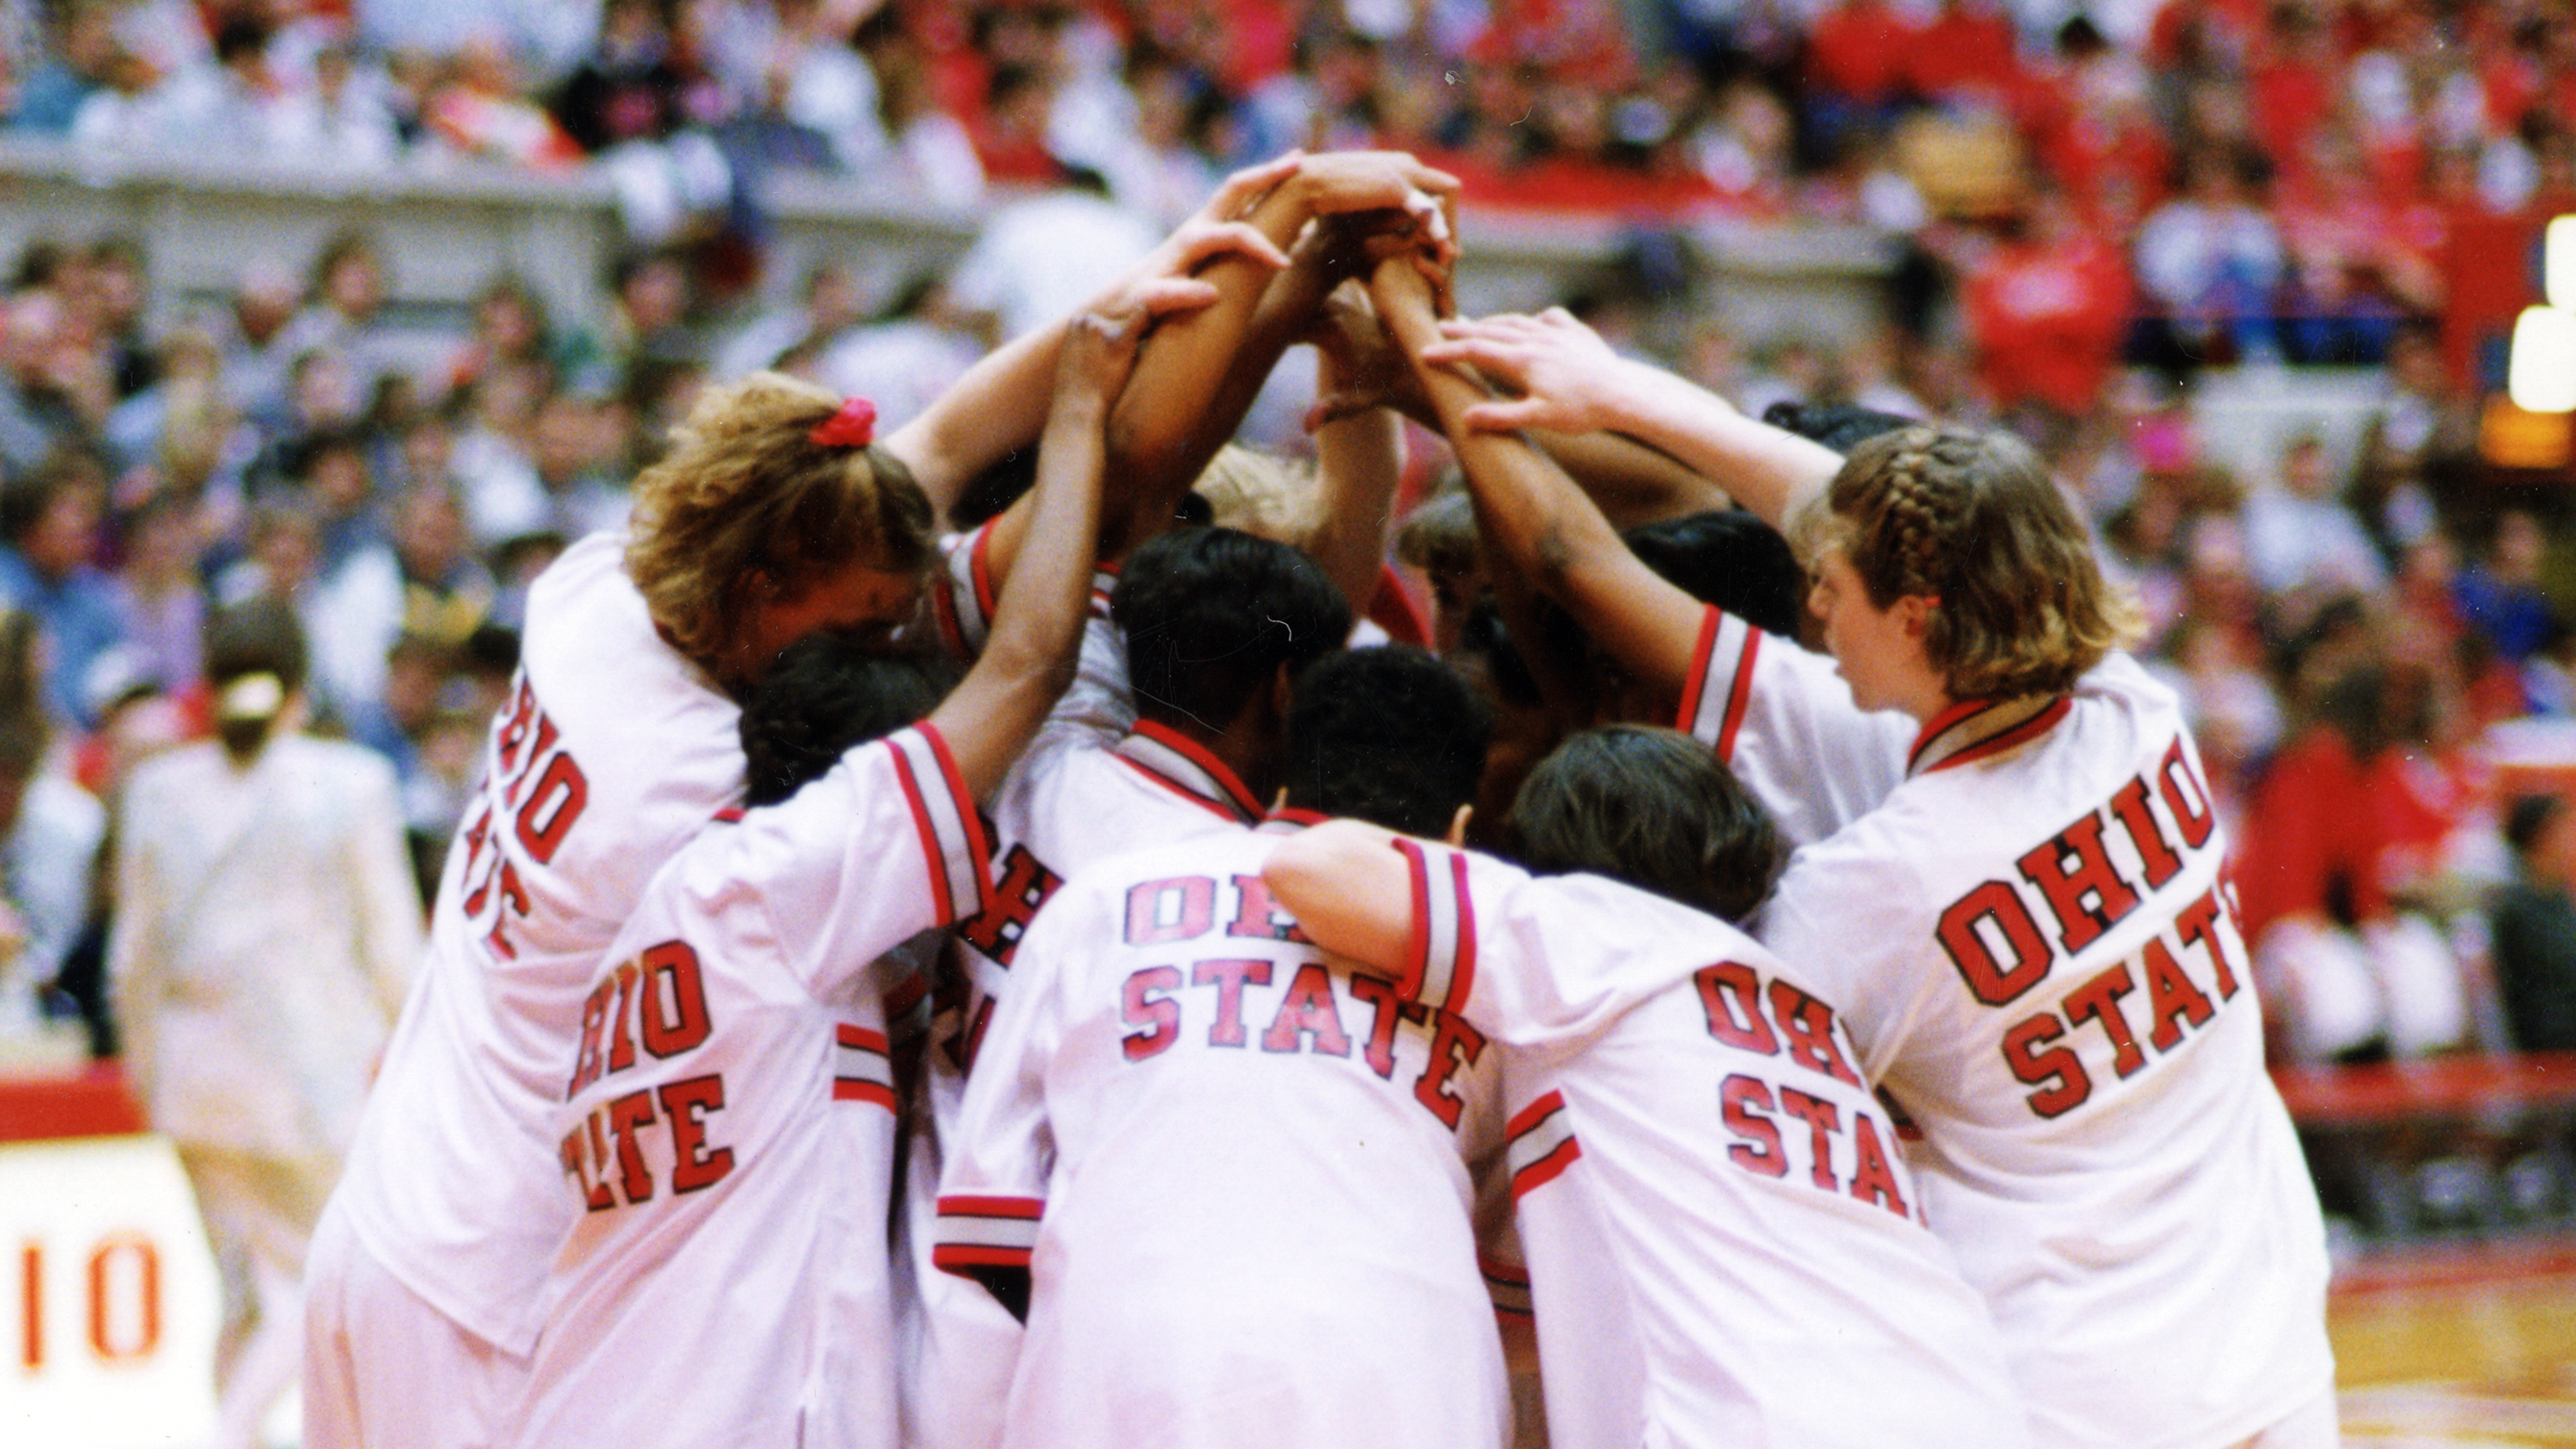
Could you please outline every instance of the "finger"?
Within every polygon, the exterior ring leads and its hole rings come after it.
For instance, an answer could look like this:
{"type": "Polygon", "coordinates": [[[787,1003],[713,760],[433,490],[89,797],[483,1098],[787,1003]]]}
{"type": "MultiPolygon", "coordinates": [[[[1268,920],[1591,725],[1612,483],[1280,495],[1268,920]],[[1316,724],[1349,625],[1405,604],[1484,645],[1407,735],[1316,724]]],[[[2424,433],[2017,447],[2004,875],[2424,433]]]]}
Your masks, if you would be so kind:
{"type": "Polygon", "coordinates": [[[1410,187],[1403,198],[1402,209],[1413,217],[1417,228],[1435,242],[1446,242],[1450,236],[1447,217],[1439,199],[1418,187],[1410,187]]]}
{"type": "Polygon", "coordinates": [[[1165,277],[1147,280],[1136,287],[1131,299],[1133,306],[1146,315],[1158,318],[1199,310],[1213,304],[1220,294],[1213,284],[1193,278],[1165,277]]]}
{"type": "Polygon", "coordinates": [[[1246,222],[1196,224],[1180,235],[1181,250],[1180,269],[1192,267],[1212,257],[1230,253],[1244,256],[1277,269],[1287,267],[1291,260],[1267,235],[1246,222]]]}
{"type": "Polygon", "coordinates": [[[1293,149],[1274,160],[1237,171],[1224,181],[1202,209],[1200,215],[1213,219],[1233,219],[1248,205],[1301,168],[1305,157],[1303,149],[1293,149]]]}
{"type": "Polygon", "coordinates": [[[1454,196],[1464,188],[1460,178],[1453,174],[1431,167],[1408,156],[1407,176],[1412,185],[1422,189],[1454,196]]]}
{"type": "Polygon", "coordinates": [[[1469,429],[1476,431],[1511,431],[1536,425],[1542,415],[1543,405],[1534,398],[1514,401],[1489,401],[1471,405],[1462,416],[1462,420],[1469,429]]]}
{"type": "Polygon", "coordinates": [[[1485,339],[1472,337],[1434,342],[1421,349],[1421,357],[1427,363],[1443,365],[1466,364],[1501,376],[1518,377],[1522,358],[1519,352],[1485,339]]]}

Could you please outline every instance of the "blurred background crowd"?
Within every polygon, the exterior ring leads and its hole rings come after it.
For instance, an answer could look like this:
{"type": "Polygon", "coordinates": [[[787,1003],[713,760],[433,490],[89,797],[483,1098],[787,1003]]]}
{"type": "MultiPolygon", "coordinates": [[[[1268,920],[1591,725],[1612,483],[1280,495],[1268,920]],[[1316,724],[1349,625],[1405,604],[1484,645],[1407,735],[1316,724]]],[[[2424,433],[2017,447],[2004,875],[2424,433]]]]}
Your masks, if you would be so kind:
{"type": "MultiPolygon", "coordinates": [[[[621,520],[627,481],[705,380],[772,365],[872,398],[898,422],[1001,337],[1059,311],[1197,204],[1228,168],[1295,146],[1405,148],[1461,176],[1473,211],[1615,217],[1633,241],[1568,303],[1622,347],[1661,358],[1745,406],[1838,402],[2015,428],[2049,455],[2153,620],[2143,651],[2183,690],[2238,847],[2238,891],[2283,1062],[2576,1046],[2576,816],[2498,772],[2498,741],[2576,712],[2565,468],[2502,467],[2481,444],[2497,362],[2445,342],[2462,228],[2576,208],[2576,17],[2543,0],[596,0],[0,0],[0,113],[9,132],[103,152],[237,156],[321,170],[486,163],[609,176],[630,246],[577,315],[498,273],[444,335],[389,321],[386,255],[363,230],[242,277],[203,307],[154,307],[150,237],[56,235],[9,259],[0,318],[0,598],[18,611],[0,638],[0,881],[25,941],[5,1008],[85,1021],[102,1053],[100,846],[122,778],[142,755],[207,728],[201,630],[211,607],[265,595],[291,604],[311,638],[317,719],[393,762],[426,890],[475,769],[482,728],[509,676],[525,585],[568,539],[621,520]],[[1688,260],[1660,238],[1715,217],[1871,227],[1894,242],[1883,323],[1861,338],[1744,335],[1689,304],[1688,260]],[[976,248],[885,298],[866,298],[846,267],[776,277],[762,248],[761,179],[793,168],[846,174],[924,211],[982,222],[976,248]],[[2214,376],[2322,366],[2367,380],[2359,425],[2225,448],[2194,397],[2214,376]]],[[[1271,447],[1300,448],[1294,403],[1260,412],[1271,447]]],[[[1413,435],[1428,490],[1438,445],[1413,435]]]]}

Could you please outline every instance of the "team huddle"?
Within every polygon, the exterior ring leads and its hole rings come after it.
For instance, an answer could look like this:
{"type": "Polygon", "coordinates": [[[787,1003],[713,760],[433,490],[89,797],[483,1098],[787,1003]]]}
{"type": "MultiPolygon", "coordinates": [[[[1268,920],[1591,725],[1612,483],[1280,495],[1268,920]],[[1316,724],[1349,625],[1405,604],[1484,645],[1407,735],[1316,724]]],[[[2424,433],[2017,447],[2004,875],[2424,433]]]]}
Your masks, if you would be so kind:
{"type": "Polygon", "coordinates": [[[2029,450],[2006,437],[1865,415],[1758,421],[1563,316],[1453,316],[1454,180],[1397,153],[1329,153],[1254,167],[1082,312],[998,349],[926,412],[879,437],[869,405],[765,374],[711,392],[637,486],[630,530],[577,543],[534,586],[519,676],[441,883],[428,951],[307,1266],[306,1442],[320,1449],[507,1445],[1214,1446],[2054,1445],[2298,1449],[2335,1443],[2322,1224],[2288,1119],[2270,1085],[2210,798],[2175,698],[2122,653],[2131,607],[2100,578],[2084,528],[2029,450]],[[1400,415],[1447,437],[1464,490],[1408,519],[1397,547],[1439,554],[1438,653],[1372,641],[1401,467],[1400,415]],[[1264,379],[1296,342],[1320,358],[1311,474],[1224,446],[1264,379]]]}

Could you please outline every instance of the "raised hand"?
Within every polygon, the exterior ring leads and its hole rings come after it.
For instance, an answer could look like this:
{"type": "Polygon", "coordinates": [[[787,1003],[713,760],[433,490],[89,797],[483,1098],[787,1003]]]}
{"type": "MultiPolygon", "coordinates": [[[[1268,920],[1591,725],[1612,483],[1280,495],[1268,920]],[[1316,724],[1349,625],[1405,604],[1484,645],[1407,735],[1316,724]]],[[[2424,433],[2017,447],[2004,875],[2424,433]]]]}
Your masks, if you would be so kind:
{"type": "Polygon", "coordinates": [[[1479,430],[1500,431],[1533,427],[1569,433],[1591,432],[1609,425],[1611,405],[1624,370],[1630,367],[1596,333],[1559,307],[1537,315],[1505,314],[1479,320],[1452,320],[1440,324],[1441,340],[1421,350],[1425,363],[1470,365],[1521,397],[1480,403],[1465,414],[1466,425],[1479,430]]]}

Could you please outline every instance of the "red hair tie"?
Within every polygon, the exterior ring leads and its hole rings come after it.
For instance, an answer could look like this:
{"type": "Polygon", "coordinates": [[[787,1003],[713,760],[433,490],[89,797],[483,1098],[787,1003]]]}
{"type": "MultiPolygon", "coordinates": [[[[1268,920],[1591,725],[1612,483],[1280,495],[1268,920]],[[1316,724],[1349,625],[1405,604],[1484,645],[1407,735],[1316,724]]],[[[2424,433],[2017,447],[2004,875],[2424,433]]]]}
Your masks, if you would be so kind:
{"type": "Polygon", "coordinates": [[[831,417],[816,425],[808,432],[809,440],[820,447],[864,448],[872,442],[876,411],[874,404],[865,398],[853,397],[846,400],[831,417]]]}

